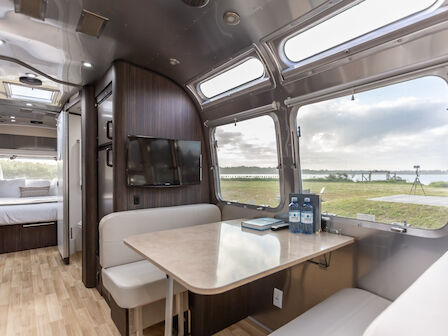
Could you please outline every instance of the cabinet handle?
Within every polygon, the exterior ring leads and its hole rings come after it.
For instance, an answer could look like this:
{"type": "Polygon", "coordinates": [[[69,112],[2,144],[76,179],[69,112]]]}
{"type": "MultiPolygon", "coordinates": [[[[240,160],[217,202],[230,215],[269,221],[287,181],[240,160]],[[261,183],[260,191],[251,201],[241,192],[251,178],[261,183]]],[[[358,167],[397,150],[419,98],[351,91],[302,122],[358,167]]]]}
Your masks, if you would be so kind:
{"type": "Polygon", "coordinates": [[[106,124],[106,137],[111,140],[113,139],[111,134],[110,125],[112,125],[113,121],[112,120],[108,120],[106,124]]]}
{"type": "Polygon", "coordinates": [[[53,225],[56,223],[54,222],[47,222],[45,223],[41,223],[31,224],[27,224],[21,226],[24,228],[35,227],[44,226],[53,225]]]}
{"type": "Polygon", "coordinates": [[[111,148],[107,148],[106,151],[106,165],[109,167],[113,167],[113,165],[110,161],[110,154],[112,151],[112,149],[111,148]]]}

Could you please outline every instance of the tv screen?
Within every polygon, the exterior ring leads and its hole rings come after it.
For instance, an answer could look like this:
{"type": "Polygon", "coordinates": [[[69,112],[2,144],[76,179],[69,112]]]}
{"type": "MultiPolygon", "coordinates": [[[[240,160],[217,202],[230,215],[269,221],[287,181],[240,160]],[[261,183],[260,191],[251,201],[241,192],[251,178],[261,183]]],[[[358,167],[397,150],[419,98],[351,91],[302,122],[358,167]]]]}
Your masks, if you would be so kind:
{"type": "Polygon", "coordinates": [[[199,184],[201,180],[201,145],[200,141],[179,140],[134,136],[128,136],[128,145],[127,176],[128,186],[175,186],[195,184],[199,184]]]}

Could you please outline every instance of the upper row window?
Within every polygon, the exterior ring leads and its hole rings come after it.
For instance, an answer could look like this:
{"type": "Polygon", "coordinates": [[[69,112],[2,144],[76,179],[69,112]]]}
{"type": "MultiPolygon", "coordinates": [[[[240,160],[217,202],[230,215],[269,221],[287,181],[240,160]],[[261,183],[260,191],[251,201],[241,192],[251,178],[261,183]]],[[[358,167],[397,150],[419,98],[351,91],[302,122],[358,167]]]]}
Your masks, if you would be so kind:
{"type": "Polygon", "coordinates": [[[428,8],[435,4],[436,0],[366,0],[316,25],[305,31],[291,37],[286,40],[284,47],[284,53],[289,60],[296,63],[354,39],[399,20],[428,8]]]}
{"type": "Polygon", "coordinates": [[[209,99],[253,81],[264,76],[264,65],[259,59],[251,57],[238,65],[227,70],[214,77],[206,80],[199,84],[199,89],[205,97],[209,99]]]}

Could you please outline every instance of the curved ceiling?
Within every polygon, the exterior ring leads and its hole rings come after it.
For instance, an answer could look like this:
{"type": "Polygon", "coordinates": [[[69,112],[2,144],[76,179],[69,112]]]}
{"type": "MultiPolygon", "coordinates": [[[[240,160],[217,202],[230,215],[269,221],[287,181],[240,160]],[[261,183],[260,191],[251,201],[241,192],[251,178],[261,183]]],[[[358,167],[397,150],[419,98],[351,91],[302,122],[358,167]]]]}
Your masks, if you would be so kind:
{"type": "MultiPolygon", "coordinates": [[[[182,85],[194,77],[209,70],[233,55],[326,1],[324,0],[212,0],[203,8],[190,7],[180,0],[134,0],[130,1],[110,0],[48,0],[45,21],[14,12],[14,0],[0,0],[0,39],[5,40],[6,44],[0,47],[0,54],[18,59],[60,80],[84,85],[98,79],[116,59],[123,59],[159,72],[171,78],[182,85]],[[104,30],[99,38],[76,32],[76,28],[83,9],[105,17],[109,19],[104,30]],[[241,18],[240,24],[235,26],[226,24],[223,20],[224,13],[230,10],[237,12],[241,18]],[[86,69],[81,66],[82,60],[94,63],[94,69],[86,69]],[[178,59],[180,63],[174,66],[169,63],[170,58],[178,59]]],[[[8,75],[16,75],[19,71],[13,71],[8,75]]],[[[68,93],[75,89],[64,88],[68,93]]]]}

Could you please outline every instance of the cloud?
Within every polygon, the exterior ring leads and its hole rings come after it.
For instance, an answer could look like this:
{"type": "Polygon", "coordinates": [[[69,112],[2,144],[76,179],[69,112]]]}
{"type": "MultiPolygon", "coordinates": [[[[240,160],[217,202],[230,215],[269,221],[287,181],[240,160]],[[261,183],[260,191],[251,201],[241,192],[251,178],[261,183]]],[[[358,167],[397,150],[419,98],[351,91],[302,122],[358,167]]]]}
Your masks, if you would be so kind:
{"type": "MultiPolygon", "coordinates": [[[[215,132],[215,137],[218,142],[218,158],[220,167],[243,166],[274,167],[278,165],[277,148],[275,141],[275,136],[272,140],[264,138],[263,142],[255,137],[250,137],[242,132],[232,131],[228,131],[219,127],[215,132]]],[[[260,130],[259,136],[263,134],[263,130],[260,130]]]]}
{"type": "Polygon", "coordinates": [[[448,169],[448,163],[443,154],[448,146],[448,113],[446,109],[446,102],[412,97],[393,100],[386,100],[371,104],[367,104],[360,100],[339,99],[307,106],[299,111],[298,123],[301,127],[301,157],[304,168],[316,169],[320,168],[325,169],[407,169],[416,163],[425,164],[427,169],[448,169]]]}

